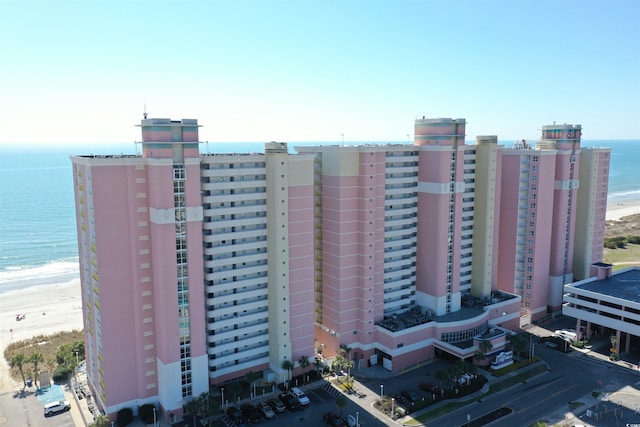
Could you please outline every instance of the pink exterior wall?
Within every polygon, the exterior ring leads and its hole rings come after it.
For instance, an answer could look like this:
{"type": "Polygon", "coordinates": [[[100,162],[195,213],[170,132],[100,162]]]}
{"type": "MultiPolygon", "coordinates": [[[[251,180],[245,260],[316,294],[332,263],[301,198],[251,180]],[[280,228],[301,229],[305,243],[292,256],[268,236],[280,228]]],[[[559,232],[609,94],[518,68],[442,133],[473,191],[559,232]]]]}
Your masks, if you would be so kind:
{"type": "Polygon", "coordinates": [[[146,390],[146,384],[155,380],[144,375],[146,371],[144,361],[146,357],[155,357],[155,350],[144,350],[144,344],[154,345],[156,336],[143,336],[145,313],[141,306],[152,303],[151,296],[142,296],[142,290],[148,286],[141,284],[142,278],[151,271],[139,268],[150,261],[149,255],[140,255],[140,249],[147,248],[147,243],[138,237],[150,234],[148,227],[138,225],[141,216],[148,221],[148,214],[140,214],[137,208],[146,206],[147,199],[136,195],[146,193],[145,185],[136,184],[136,177],[144,176],[144,171],[136,171],[133,166],[101,166],[92,168],[93,198],[95,216],[97,256],[99,268],[100,312],[101,343],[104,372],[108,374],[103,378],[107,406],[132,399],[148,397],[157,393],[156,389],[146,390]],[[129,188],[135,190],[127,192],[114,192],[112,188],[129,188]],[[124,352],[122,348],[132,349],[137,356],[132,358],[130,352],[124,352]]]}
{"type": "Polygon", "coordinates": [[[323,321],[324,325],[340,334],[355,330],[357,326],[357,313],[358,283],[360,270],[359,265],[360,235],[358,231],[359,207],[359,178],[355,176],[341,177],[323,175],[323,182],[323,302],[323,321]]]}
{"type": "MultiPolygon", "coordinates": [[[[418,199],[417,256],[416,291],[437,297],[444,297],[446,293],[448,255],[446,249],[448,245],[448,230],[450,195],[447,191],[441,194],[429,192],[418,192],[418,199]]],[[[450,175],[451,151],[421,149],[419,153],[419,170],[418,174],[419,182],[431,185],[436,184],[441,184],[448,189],[451,182],[450,175]]],[[[463,193],[456,191],[454,197],[455,208],[453,215],[453,233],[452,280],[451,293],[459,292],[460,263],[455,261],[460,259],[462,205],[463,193]]],[[[455,182],[463,182],[464,163],[463,159],[464,145],[456,151],[455,174],[455,182]]]]}
{"type": "MultiPolygon", "coordinates": [[[[555,185],[556,179],[554,171],[556,167],[556,156],[539,155],[537,182],[538,189],[536,200],[529,200],[536,203],[535,216],[534,240],[533,267],[533,280],[531,292],[531,309],[542,314],[532,316],[532,320],[542,316],[546,314],[546,308],[549,302],[549,276],[551,268],[551,263],[553,240],[551,236],[553,225],[555,220],[553,207],[555,202],[555,185]]],[[[531,239],[530,229],[526,239],[531,239]]],[[[529,253],[524,256],[529,257],[529,253]]]]}
{"type": "Polygon", "coordinates": [[[312,184],[302,186],[289,186],[289,198],[288,202],[289,216],[289,287],[290,335],[292,360],[297,361],[302,356],[312,357],[314,353],[314,297],[315,293],[314,284],[314,220],[314,188],[312,184]]]}
{"type": "Polygon", "coordinates": [[[608,183],[610,163],[610,150],[603,150],[598,152],[597,157],[597,168],[596,187],[594,191],[596,195],[595,206],[595,213],[592,244],[591,255],[591,263],[601,262],[603,258],[604,242],[606,219],[606,209],[608,190],[608,183]]]}
{"type": "MultiPolygon", "coordinates": [[[[511,293],[515,292],[514,283],[516,272],[516,255],[518,218],[519,190],[519,179],[521,168],[521,156],[510,153],[502,155],[501,196],[499,210],[500,225],[495,229],[499,231],[498,254],[494,258],[498,260],[497,279],[497,289],[511,293]]],[[[523,239],[528,238],[525,235],[523,239]]]]}
{"type": "Polygon", "coordinates": [[[374,342],[374,334],[369,332],[374,331],[375,323],[383,319],[384,315],[384,248],[385,206],[385,188],[386,156],[384,151],[376,149],[361,151],[359,168],[360,176],[361,198],[360,215],[358,228],[362,231],[358,249],[359,281],[357,289],[358,293],[356,301],[356,335],[346,330],[347,336],[341,338],[344,344],[352,345],[353,343],[370,344],[374,342]]]}
{"type": "Polygon", "coordinates": [[[338,344],[348,345],[354,349],[354,355],[359,345],[373,342],[373,335],[367,332],[374,330],[375,323],[383,318],[384,306],[384,234],[385,154],[383,150],[363,150],[358,153],[359,172],[357,176],[339,176],[323,175],[322,205],[323,249],[322,259],[323,271],[323,325],[336,332],[338,344]]]}

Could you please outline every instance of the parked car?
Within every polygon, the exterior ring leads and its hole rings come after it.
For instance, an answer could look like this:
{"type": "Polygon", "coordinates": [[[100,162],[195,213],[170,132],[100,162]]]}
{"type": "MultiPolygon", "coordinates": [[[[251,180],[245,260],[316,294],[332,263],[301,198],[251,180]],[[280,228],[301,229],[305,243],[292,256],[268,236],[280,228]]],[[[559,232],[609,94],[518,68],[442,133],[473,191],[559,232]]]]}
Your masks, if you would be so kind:
{"type": "Polygon", "coordinates": [[[226,413],[233,422],[239,427],[245,426],[249,425],[247,420],[242,414],[240,410],[234,406],[229,406],[231,407],[227,408],[226,413]]]}
{"type": "Polygon", "coordinates": [[[56,401],[49,403],[44,406],[44,415],[47,416],[53,414],[70,410],[71,405],[69,401],[63,400],[59,400],[61,401],[56,401]]]}
{"type": "Polygon", "coordinates": [[[440,389],[438,385],[436,385],[429,383],[421,383],[420,385],[419,383],[419,388],[424,391],[434,394],[435,393],[439,393],[440,389]]]}
{"type": "MultiPolygon", "coordinates": [[[[275,413],[273,408],[267,402],[263,402],[258,405],[258,409],[266,419],[270,419],[275,417],[275,413]]],[[[284,406],[283,409],[284,411],[284,406]]]]}
{"type": "Polygon", "coordinates": [[[306,406],[310,404],[310,400],[309,399],[302,390],[296,387],[291,388],[291,393],[296,397],[301,406],[306,406]]]}
{"type": "Polygon", "coordinates": [[[410,391],[404,390],[399,394],[410,403],[414,403],[419,397],[416,391],[410,391]]]}
{"type": "Polygon", "coordinates": [[[348,425],[346,420],[335,413],[329,412],[323,415],[323,419],[324,423],[329,425],[333,427],[345,427],[348,425]]]}
{"type": "Polygon", "coordinates": [[[274,409],[272,410],[277,413],[282,413],[286,411],[286,407],[282,401],[278,399],[271,399],[266,402],[274,409]]]}
{"type": "Polygon", "coordinates": [[[298,400],[294,395],[289,392],[279,394],[279,398],[289,411],[294,412],[302,408],[298,400]]]}
{"type": "Polygon", "coordinates": [[[262,420],[262,418],[261,414],[255,406],[251,404],[245,404],[241,405],[241,411],[244,416],[245,417],[252,423],[256,423],[262,420]]]}

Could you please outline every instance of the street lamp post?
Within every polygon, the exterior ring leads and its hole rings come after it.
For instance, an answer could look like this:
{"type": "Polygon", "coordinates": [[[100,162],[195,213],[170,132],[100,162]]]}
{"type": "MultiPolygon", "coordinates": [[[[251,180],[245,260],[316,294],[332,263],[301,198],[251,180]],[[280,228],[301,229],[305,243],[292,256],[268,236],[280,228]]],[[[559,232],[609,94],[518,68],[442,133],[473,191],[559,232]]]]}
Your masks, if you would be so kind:
{"type": "Polygon", "coordinates": [[[469,427],[470,421],[470,414],[467,414],[467,427],[469,427]]]}
{"type": "Polygon", "coordinates": [[[381,384],[380,387],[380,397],[382,398],[384,394],[383,392],[384,388],[383,384],[381,384]]]}
{"type": "Polygon", "coordinates": [[[395,398],[392,398],[392,402],[391,417],[393,419],[395,419],[395,398]]]}
{"type": "Polygon", "coordinates": [[[359,427],[359,413],[357,410],[356,415],[356,427],[359,427]]]}
{"type": "Polygon", "coordinates": [[[157,427],[156,411],[156,410],[155,406],[153,409],[154,421],[154,427],[157,427]]]}
{"type": "Polygon", "coordinates": [[[221,387],[221,405],[224,409],[224,387],[221,387]]]}

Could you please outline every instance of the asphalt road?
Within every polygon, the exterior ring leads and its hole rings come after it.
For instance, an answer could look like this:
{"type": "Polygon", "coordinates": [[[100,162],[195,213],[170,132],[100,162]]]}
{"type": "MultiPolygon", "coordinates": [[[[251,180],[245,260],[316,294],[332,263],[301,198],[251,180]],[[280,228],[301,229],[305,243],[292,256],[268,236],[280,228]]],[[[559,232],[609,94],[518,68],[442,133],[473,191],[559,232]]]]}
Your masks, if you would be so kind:
{"type": "MultiPolygon", "coordinates": [[[[601,391],[598,410],[602,416],[598,419],[582,417],[583,424],[598,426],[623,426],[629,423],[640,423],[640,413],[634,414],[640,406],[640,388],[636,384],[640,379],[635,370],[622,367],[575,350],[567,354],[540,346],[536,346],[536,354],[549,364],[551,371],[483,399],[479,402],[467,406],[428,423],[427,426],[466,426],[468,413],[472,420],[492,410],[505,406],[513,409],[514,413],[491,424],[493,426],[528,426],[537,421],[558,421],[549,419],[551,414],[564,417],[568,420],[577,418],[571,413],[570,402],[582,402],[577,408],[582,413],[591,399],[586,398],[594,391],[601,391]],[[621,409],[627,415],[623,418],[619,417],[621,409]],[[602,402],[603,398],[609,401],[602,402]]],[[[608,347],[607,338],[603,337],[596,345],[608,347]]]]}

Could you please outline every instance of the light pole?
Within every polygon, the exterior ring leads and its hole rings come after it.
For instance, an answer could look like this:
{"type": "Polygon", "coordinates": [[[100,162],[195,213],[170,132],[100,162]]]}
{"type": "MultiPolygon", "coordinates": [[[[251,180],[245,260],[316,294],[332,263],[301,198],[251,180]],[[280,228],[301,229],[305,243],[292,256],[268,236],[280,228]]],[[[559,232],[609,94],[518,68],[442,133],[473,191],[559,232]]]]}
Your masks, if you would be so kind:
{"type": "Polygon", "coordinates": [[[467,427],[469,427],[470,421],[470,414],[467,414],[467,427]]]}
{"type": "Polygon", "coordinates": [[[380,387],[380,398],[382,398],[384,394],[383,392],[384,388],[383,384],[381,384],[380,387]]]}
{"type": "Polygon", "coordinates": [[[392,398],[392,402],[391,417],[393,419],[395,419],[395,398],[392,398]]]}
{"type": "Polygon", "coordinates": [[[78,358],[78,353],[79,352],[75,351],[76,361],[76,367],[79,363],[78,358]]]}
{"type": "Polygon", "coordinates": [[[224,409],[224,387],[221,387],[221,405],[224,409]]]}
{"type": "Polygon", "coordinates": [[[359,413],[357,410],[356,415],[356,427],[359,427],[359,413]]]}
{"type": "Polygon", "coordinates": [[[154,406],[153,410],[154,422],[154,427],[157,427],[156,416],[156,409],[154,406]]]}

